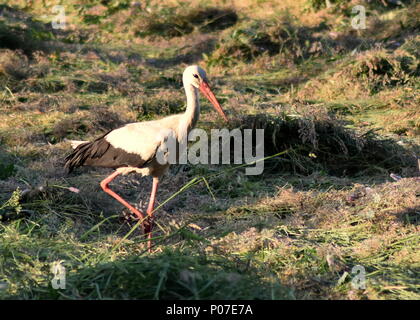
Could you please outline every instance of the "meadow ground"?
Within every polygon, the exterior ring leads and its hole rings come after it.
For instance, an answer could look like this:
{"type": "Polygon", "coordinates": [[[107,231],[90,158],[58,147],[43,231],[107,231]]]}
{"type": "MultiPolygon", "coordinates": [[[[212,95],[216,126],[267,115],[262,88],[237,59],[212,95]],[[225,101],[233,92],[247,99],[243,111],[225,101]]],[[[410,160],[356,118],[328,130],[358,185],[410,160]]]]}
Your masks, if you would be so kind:
{"type": "MultiPolygon", "coordinates": [[[[56,1],[0,1],[0,299],[400,299],[420,299],[420,252],[419,248],[420,194],[419,21],[420,5],[414,1],[369,1],[274,0],[218,1],[60,1],[66,17],[64,30],[56,27],[62,23],[56,1]],[[265,128],[265,171],[257,176],[245,175],[244,168],[233,165],[174,165],[160,186],[153,253],[148,253],[143,235],[115,201],[102,192],[98,183],[110,170],[81,168],[68,176],[63,167],[64,158],[71,148],[68,140],[88,140],[128,122],[155,119],[185,110],[185,102],[180,73],[193,62],[205,68],[217,96],[231,120],[228,128],[265,128]],[[51,266],[59,262],[66,268],[66,289],[53,289],[51,266]],[[352,28],[353,6],[360,4],[366,8],[366,29],[352,28]],[[357,286],[360,270],[364,269],[365,286],[357,286]]],[[[119,178],[113,188],[140,208],[145,208],[152,181],[132,175],[119,178]]],[[[226,126],[203,98],[199,127],[207,130],[226,126]]]]}

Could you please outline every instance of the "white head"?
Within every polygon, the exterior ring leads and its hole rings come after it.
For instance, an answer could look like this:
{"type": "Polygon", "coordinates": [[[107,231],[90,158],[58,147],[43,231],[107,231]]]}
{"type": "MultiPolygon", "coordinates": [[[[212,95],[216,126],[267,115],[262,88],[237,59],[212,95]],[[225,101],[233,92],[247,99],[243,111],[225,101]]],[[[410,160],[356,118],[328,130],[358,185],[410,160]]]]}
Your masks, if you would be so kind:
{"type": "Polygon", "coordinates": [[[191,65],[186,68],[183,73],[183,80],[184,86],[190,84],[197,88],[199,88],[201,81],[203,80],[207,81],[207,76],[205,70],[200,67],[196,65],[191,65]]]}
{"type": "Polygon", "coordinates": [[[183,73],[183,81],[184,87],[191,85],[200,90],[207,98],[213,105],[217,112],[227,121],[228,120],[224,112],[212,91],[208,83],[206,72],[200,67],[196,65],[193,65],[186,68],[183,73]]]}

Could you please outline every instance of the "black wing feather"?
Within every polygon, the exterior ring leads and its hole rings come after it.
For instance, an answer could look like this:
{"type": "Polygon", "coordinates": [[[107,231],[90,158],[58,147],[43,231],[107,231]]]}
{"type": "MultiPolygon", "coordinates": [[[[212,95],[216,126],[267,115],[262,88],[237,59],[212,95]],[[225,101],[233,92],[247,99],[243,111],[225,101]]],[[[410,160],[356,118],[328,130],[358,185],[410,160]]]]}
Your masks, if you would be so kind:
{"type": "Polygon", "coordinates": [[[114,168],[125,167],[136,167],[141,168],[150,162],[151,159],[143,159],[137,154],[130,153],[120,148],[117,148],[111,145],[105,138],[109,132],[93,141],[84,143],[79,145],[65,158],[65,168],[69,169],[69,174],[73,169],[84,165],[90,166],[114,168]]]}

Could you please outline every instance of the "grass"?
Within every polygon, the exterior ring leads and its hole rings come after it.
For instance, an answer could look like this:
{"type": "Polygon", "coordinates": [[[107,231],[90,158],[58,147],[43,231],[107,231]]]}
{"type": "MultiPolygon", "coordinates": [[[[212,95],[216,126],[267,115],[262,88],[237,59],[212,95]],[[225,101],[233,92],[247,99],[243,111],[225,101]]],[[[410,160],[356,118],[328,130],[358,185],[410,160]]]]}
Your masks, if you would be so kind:
{"type": "Polygon", "coordinates": [[[417,247],[420,239],[415,227],[418,222],[418,208],[415,194],[419,192],[417,179],[405,179],[398,183],[386,183],[373,188],[358,186],[345,190],[299,191],[283,188],[276,196],[264,198],[255,204],[230,207],[226,212],[196,213],[183,219],[183,226],[179,222],[163,223],[165,245],[159,244],[160,249],[150,257],[141,245],[141,235],[137,234],[125,240],[120,239],[128,229],[117,225],[115,218],[98,217],[89,213],[89,208],[64,202],[59,203],[47,198],[33,203],[28,207],[37,212],[29,219],[14,220],[2,226],[2,249],[3,280],[10,284],[7,296],[25,298],[86,298],[90,299],[107,298],[195,298],[295,299],[322,298],[417,298],[418,288],[417,280],[419,268],[417,247]],[[53,261],[63,261],[67,271],[67,286],[65,290],[55,291],[50,287],[51,275],[48,269],[53,261]],[[353,290],[351,286],[351,268],[360,264],[366,269],[369,289],[365,291],[353,290]],[[347,273],[343,283],[337,280],[347,273]]]}
{"type": "MultiPolygon", "coordinates": [[[[419,4],[405,0],[403,7],[369,3],[368,29],[356,32],[350,26],[351,2],[331,1],[333,8],[323,8],[325,1],[244,1],[231,8],[216,0],[209,3],[142,2],[139,6],[128,1],[110,1],[105,5],[97,0],[65,2],[68,30],[53,30],[48,20],[52,7],[24,1],[0,3],[0,168],[0,299],[419,299],[419,167],[418,24],[413,16],[419,4]],[[98,183],[108,174],[108,170],[83,168],[68,176],[61,166],[70,148],[67,139],[88,140],[128,122],[148,120],[183,111],[185,103],[180,74],[187,64],[198,63],[207,70],[214,92],[232,120],[231,127],[265,129],[266,162],[262,176],[246,176],[243,167],[207,165],[173,167],[159,189],[154,253],[148,254],[143,235],[118,204],[100,190],[98,183]],[[66,269],[66,289],[53,290],[51,266],[60,261],[66,269]],[[362,266],[366,272],[366,289],[356,289],[352,284],[354,266],[362,266]]],[[[134,176],[123,176],[112,188],[144,210],[152,181],[134,176]]],[[[208,130],[223,126],[203,98],[199,127],[208,130]]]]}

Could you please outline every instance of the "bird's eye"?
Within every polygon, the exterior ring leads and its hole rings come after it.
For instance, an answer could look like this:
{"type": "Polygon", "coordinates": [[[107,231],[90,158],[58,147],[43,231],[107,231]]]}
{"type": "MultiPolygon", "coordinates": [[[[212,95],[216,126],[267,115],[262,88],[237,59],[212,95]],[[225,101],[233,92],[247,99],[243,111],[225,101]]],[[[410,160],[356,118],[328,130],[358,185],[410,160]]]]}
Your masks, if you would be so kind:
{"type": "Polygon", "coordinates": [[[199,78],[197,74],[194,74],[193,76],[198,79],[199,78]]]}

